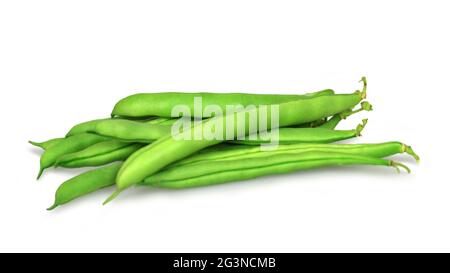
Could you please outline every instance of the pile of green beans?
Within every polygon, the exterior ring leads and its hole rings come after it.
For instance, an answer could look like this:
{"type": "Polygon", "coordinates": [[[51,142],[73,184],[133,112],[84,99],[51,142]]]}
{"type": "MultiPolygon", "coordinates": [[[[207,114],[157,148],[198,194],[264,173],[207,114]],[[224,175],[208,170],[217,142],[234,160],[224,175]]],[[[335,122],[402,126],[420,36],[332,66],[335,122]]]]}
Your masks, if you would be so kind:
{"type": "MultiPolygon", "coordinates": [[[[48,167],[78,168],[85,167],[96,167],[62,183],[56,191],[54,203],[49,210],[102,188],[115,186],[116,190],[104,203],[111,201],[122,191],[132,185],[173,189],[196,187],[249,179],[335,165],[373,165],[394,167],[398,170],[402,168],[409,172],[409,168],[403,164],[386,158],[396,154],[407,153],[419,162],[419,158],[409,146],[397,141],[367,144],[349,144],[335,143],[359,136],[367,123],[366,119],[354,129],[336,130],[338,125],[349,116],[364,111],[372,111],[372,106],[366,100],[367,80],[363,77],[363,90],[345,94],[337,94],[331,89],[299,95],[265,95],[242,93],[181,93],[177,92],[142,94],[135,94],[120,100],[114,107],[110,117],[83,122],[72,127],[65,136],[41,142],[29,141],[32,145],[42,148],[38,179],[48,167]],[[262,106],[277,106],[279,110],[279,121],[272,129],[268,122],[264,128],[268,131],[277,130],[278,136],[277,146],[268,147],[269,140],[261,136],[257,128],[261,125],[262,106]],[[172,117],[173,107],[184,104],[189,109],[181,118],[191,120],[190,125],[176,134],[171,129],[182,120],[172,117]],[[193,138],[216,124],[224,125],[219,132],[221,139],[193,138]],[[205,116],[203,111],[211,105],[218,107],[224,114],[211,113],[205,116]],[[240,112],[225,113],[226,108],[230,106],[244,106],[240,112]],[[249,116],[257,117],[258,126],[248,126],[249,116]],[[245,126],[239,130],[236,124],[241,119],[245,120],[245,126]],[[194,100],[201,101],[201,109],[194,108],[194,100]],[[226,137],[227,130],[235,133],[232,139],[226,137]],[[180,135],[192,137],[180,139],[180,135]],[[231,120],[233,125],[227,124],[231,120]]],[[[271,120],[270,112],[266,120],[271,120]]]]}

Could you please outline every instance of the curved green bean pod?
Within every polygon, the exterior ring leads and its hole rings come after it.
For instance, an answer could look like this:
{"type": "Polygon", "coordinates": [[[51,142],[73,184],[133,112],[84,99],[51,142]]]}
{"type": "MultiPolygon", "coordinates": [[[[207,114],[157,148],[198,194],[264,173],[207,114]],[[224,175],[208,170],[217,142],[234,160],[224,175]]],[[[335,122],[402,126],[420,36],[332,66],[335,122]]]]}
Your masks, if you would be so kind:
{"type": "MultiPolygon", "coordinates": [[[[207,105],[218,105],[224,113],[227,105],[241,105],[245,106],[250,105],[262,105],[277,104],[302,99],[334,94],[334,90],[326,89],[321,91],[299,95],[252,94],[246,93],[206,93],[208,92],[194,93],[166,92],[162,93],[141,93],[132,95],[122,99],[115,105],[111,115],[113,116],[132,117],[144,117],[148,116],[171,117],[171,112],[174,107],[178,105],[187,105],[191,110],[190,116],[197,117],[193,111],[195,97],[201,97],[203,107],[202,112],[207,105]]],[[[203,116],[204,119],[209,116],[203,116]]]]}
{"type": "Polygon", "coordinates": [[[29,143],[37,147],[39,147],[43,149],[44,150],[46,150],[52,146],[62,141],[65,138],[55,138],[43,142],[39,142],[29,141],[29,143]]]}
{"type": "Polygon", "coordinates": [[[116,161],[120,161],[124,160],[134,152],[142,147],[144,145],[137,143],[129,143],[116,140],[109,140],[94,144],[82,150],[77,152],[64,155],[57,159],[55,166],[61,166],[67,168],[77,168],[91,166],[98,166],[107,164],[116,161]]]}
{"type": "Polygon", "coordinates": [[[59,157],[63,156],[63,155],[79,151],[88,147],[96,143],[104,141],[109,138],[93,134],[84,133],[65,138],[59,142],[45,150],[40,159],[40,167],[37,179],[39,179],[45,169],[54,165],[59,157]]]}
{"type": "Polygon", "coordinates": [[[51,210],[70,201],[74,199],[82,196],[105,187],[111,186],[114,182],[117,174],[122,164],[121,162],[117,162],[112,164],[105,167],[99,168],[83,173],[68,180],[61,184],[57,190],[55,194],[55,199],[54,204],[47,210],[51,210]]]}
{"type": "MultiPolygon", "coordinates": [[[[150,176],[166,166],[176,161],[186,157],[200,150],[223,142],[226,138],[225,133],[222,140],[179,140],[175,137],[171,135],[158,139],[157,141],[139,150],[133,154],[125,161],[118,174],[116,182],[117,188],[116,192],[105,201],[105,203],[109,202],[123,190],[128,187],[138,183],[147,177],[150,176]]],[[[352,94],[346,94],[314,97],[309,99],[298,100],[279,104],[279,127],[284,127],[313,121],[339,113],[352,108],[366,97],[366,84],[362,92],[358,91],[352,94]]],[[[229,115],[219,116],[206,120],[184,132],[179,133],[185,135],[202,135],[204,128],[222,122],[226,127],[226,122],[229,118],[236,120],[240,116],[234,113],[229,115]]],[[[259,110],[259,106],[254,109],[243,111],[245,114],[258,116],[259,110]]],[[[246,126],[244,135],[256,133],[255,129],[248,126],[248,122],[244,122],[246,126]]],[[[233,126],[236,131],[236,121],[233,126]]],[[[234,136],[240,137],[236,132],[234,136]]],[[[223,133],[227,131],[225,126],[223,133]]],[[[267,120],[272,120],[269,116],[267,120]]],[[[267,128],[270,129],[270,123],[267,128]]]]}
{"type": "Polygon", "coordinates": [[[230,160],[207,162],[182,166],[157,173],[145,179],[143,184],[156,187],[171,188],[185,188],[202,186],[241,180],[245,180],[268,175],[287,173],[302,170],[337,165],[352,165],[357,164],[402,167],[409,171],[407,167],[394,161],[345,153],[325,152],[314,150],[304,152],[284,154],[278,154],[275,156],[270,156],[239,160],[230,160]]]}

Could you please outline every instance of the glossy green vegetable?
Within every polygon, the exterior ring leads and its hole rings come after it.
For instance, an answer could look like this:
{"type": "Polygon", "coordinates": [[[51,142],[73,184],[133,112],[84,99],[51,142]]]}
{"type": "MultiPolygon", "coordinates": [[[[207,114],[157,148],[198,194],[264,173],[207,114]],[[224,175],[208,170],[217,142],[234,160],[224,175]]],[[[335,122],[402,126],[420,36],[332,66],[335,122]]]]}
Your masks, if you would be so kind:
{"type": "Polygon", "coordinates": [[[156,187],[171,188],[185,188],[202,186],[241,180],[245,180],[268,175],[287,173],[302,170],[337,165],[352,165],[357,164],[402,167],[409,171],[407,167],[394,161],[346,153],[328,152],[312,149],[308,151],[296,153],[283,153],[270,156],[258,157],[252,157],[251,160],[246,159],[236,160],[210,161],[181,166],[161,172],[155,174],[145,179],[144,184],[156,187]]]}
{"type": "MultiPolygon", "coordinates": [[[[134,117],[146,117],[151,116],[168,117],[172,117],[172,109],[178,105],[187,105],[191,111],[190,116],[195,117],[199,117],[194,111],[194,98],[202,97],[202,114],[207,105],[218,105],[225,114],[226,105],[257,105],[255,106],[283,103],[296,100],[334,94],[334,90],[328,89],[322,91],[300,95],[287,95],[235,93],[182,93],[176,92],[154,93],[142,93],[129,96],[119,101],[115,106],[112,112],[111,116],[134,117]]],[[[210,117],[206,115],[201,117],[205,118],[210,117]]]]}
{"type": "Polygon", "coordinates": [[[91,166],[98,166],[107,164],[116,161],[123,161],[134,152],[141,148],[144,145],[137,143],[129,143],[123,142],[116,140],[109,140],[97,143],[82,150],[77,152],[64,155],[58,158],[54,166],[60,166],[68,168],[77,168],[91,166]]]}
{"type": "Polygon", "coordinates": [[[216,146],[205,149],[196,154],[176,162],[165,168],[175,168],[179,166],[201,162],[209,161],[226,160],[251,159],[257,157],[262,157],[279,154],[296,153],[312,150],[327,152],[348,153],[352,154],[378,158],[382,158],[401,153],[407,153],[419,161],[419,156],[415,153],[411,147],[400,142],[384,142],[386,143],[364,144],[305,144],[305,143],[286,145],[279,145],[273,150],[264,150],[257,146],[233,145],[229,145],[218,147],[216,146]]]}
{"type": "Polygon", "coordinates": [[[51,210],[74,199],[82,196],[105,187],[111,186],[113,184],[120,167],[122,163],[118,162],[101,168],[96,169],[83,173],[68,180],[60,185],[56,192],[54,204],[47,210],[51,210]]]}
{"type": "MultiPolygon", "coordinates": [[[[229,115],[219,116],[206,120],[182,133],[184,135],[201,135],[206,128],[222,123],[224,126],[223,135],[221,140],[179,140],[177,135],[174,136],[170,135],[159,139],[155,142],[139,150],[132,155],[125,161],[118,174],[116,182],[117,190],[106,202],[111,200],[126,188],[140,182],[147,177],[151,176],[159,170],[172,163],[205,148],[221,143],[226,137],[226,121],[232,119],[236,121],[240,116],[236,113],[229,115]]],[[[322,96],[279,104],[279,127],[284,127],[309,122],[333,115],[352,108],[366,97],[365,87],[362,93],[358,91],[352,94],[347,94],[327,96],[322,96]]],[[[237,122],[234,122],[235,136],[239,137],[255,133],[257,129],[248,127],[248,122],[245,122],[246,127],[244,132],[240,132],[236,133],[236,126],[237,122]]],[[[257,115],[260,110],[260,107],[242,112],[248,115],[257,115]]],[[[266,120],[272,120],[269,116],[266,120]]],[[[270,130],[270,124],[266,127],[270,130]]]]}
{"type": "Polygon", "coordinates": [[[111,120],[110,118],[106,118],[102,119],[99,119],[83,122],[76,125],[72,127],[66,135],[67,136],[65,137],[70,136],[83,133],[87,133],[95,129],[95,126],[102,121],[111,120]]]}
{"type": "MultiPolygon", "coordinates": [[[[175,163],[162,170],[152,177],[141,183],[151,185],[156,182],[155,177],[161,182],[167,180],[169,184],[166,186],[160,184],[159,187],[182,187],[181,180],[192,180],[193,173],[189,170],[196,169],[196,175],[202,174],[199,179],[203,184],[208,179],[213,185],[225,177],[224,173],[228,173],[227,178],[238,180],[244,179],[232,171],[241,172],[253,159],[257,159],[266,164],[273,163],[270,159],[275,158],[279,155],[294,155],[288,159],[299,157],[298,155],[306,152],[311,153],[319,153],[348,154],[352,156],[360,156],[374,158],[381,158],[401,153],[405,153],[409,154],[419,161],[419,157],[414,152],[411,147],[399,142],[385,142],[387,143],[367,144],[309,144],[279,145],[275,150],[265,151],[259,147],[238,145],[220,145],[208,148],[196,154],[175,163]],[[211,165],[222,167],[216,167],[221,170],[217,175],[211,175],[213,169],[208,168],[211,165]],[[175,175],[179,179],[176,184],[173,184],[175,175]],[[232,165],[227,164],[226,161],[230,161],[237,162],[232,165]],[[231,166],[239,166],[239,170],[234,170],[231,166]]],[[[79,197],[94,191],[99,188],[115,185],[115,178],[103,175],[102,169],[110,170],[110,166],[99,168],[97,172],[89,171],[89,182],[85,182],[84,174],[69,180],[60,187],[56,193],[56,200],[61,200],[66,196],[74,196],[79,197]],[[70,183],[70,187],[62,186],[66,183],[70,183]],[[78,188],[76,181],[81,181],[78,188]]],[[[282,169],[286,167],[288,163],[282,161],[282,169]]],[[[188,186],[195,186],[191,182],[188,186]]],[[[122,164],[117,164],[113,166],[119,166],[122,164]]],[[[267,165],[260,165],[263,167],[267,165]]]]}
{"type": "Polygon", "coordinates": [[[117,119],[103,121],[97,124],[90,132],[105,136],[111,137],[122,141],[133,142],[138,142],[149,143],[155,141],[155,140],[171,133],[171,125],[164,125],[140,122],[127,120],[117,119]]]}
{"type": "Polygon", "coordinates": [[[54,165],[59,157],[71,153],[79,151],[88,147],[96,143],[104,141],[109,138],[93,134],[84,133],[68,137],[62,140],[54,145],[50,146],[47,150],[45,150],[40,159],[40,168],[39,173],[37,177],[39,179],[45,169],[54,165]]]}
{"type": "Polygon", "coordinates": [[[62,141],[65,138],[55,138],[43,142],[39,142],[29,141],[29,143],[37,147],[39,147],[43,149],[44,150],[46,150],[52,146],[62,141]]]}
{"type": "MultiPolygon", "coordinates": [[[[330,143],[343,140],[349,139],[360,135],[361,132],[364,128],[367,122],[367,119],[364,119],[362,123],[358,125],[356,129],[352,130],[335,130],[324,128],[319,127],[315,128],[282,128],[278,129],[279,134],[278,137],[278,142],[281,144],[310,143],[330,143]]],[[[252,136],[247,136],[245,140],[238,140],[232,141],[232,143],[250,145],[259,145],[263,143],[268,143],[274,140],[271,140],[262,138],[260,135],[256,135],[256,139],[252,139],[252,136]]]]}

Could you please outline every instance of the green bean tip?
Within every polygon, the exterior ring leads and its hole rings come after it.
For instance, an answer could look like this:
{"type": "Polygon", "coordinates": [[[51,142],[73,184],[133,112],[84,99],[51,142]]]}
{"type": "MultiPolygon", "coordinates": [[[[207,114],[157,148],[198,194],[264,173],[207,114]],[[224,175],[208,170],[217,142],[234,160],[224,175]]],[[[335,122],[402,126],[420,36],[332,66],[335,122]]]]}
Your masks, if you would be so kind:
{"type": "Polygon", "coordinates": [[[38,180],[41,176],[43,174],[44,168],[40,168],[36,179],[38,180]]]}
{"type": "Polygon", "coordinates": [[[102,204],[105,205],[107,204],[116,198],[116,197],[123,191],[118,189],[112,193],[102,204]]]}
{"type": "Polygon", "coordinates": [[[56,208],[57,206],[58,208],[58,204],[55,202],[53,205],[46,209],[46,210],[50,211],[56,208]]]}

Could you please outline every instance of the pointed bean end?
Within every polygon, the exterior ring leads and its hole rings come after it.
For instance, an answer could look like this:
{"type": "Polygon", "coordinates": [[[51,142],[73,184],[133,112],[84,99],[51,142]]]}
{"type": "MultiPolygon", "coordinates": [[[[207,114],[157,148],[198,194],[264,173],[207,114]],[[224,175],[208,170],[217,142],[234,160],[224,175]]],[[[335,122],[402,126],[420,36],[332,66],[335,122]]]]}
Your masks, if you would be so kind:
{"type": "Polygon", "coordinates": [[[103,205],[105,205],[114,200],[114,199],[123,191],[118,189],[112,193],[103,203],[103,205]]]}
{"type": "Polygon", "coordinates": [[[46,210],[50,211],[56,208],[57,206],[58,208],[58,204],[56,203],[53,204],[53,205],[46,209],[46,210]]]}

